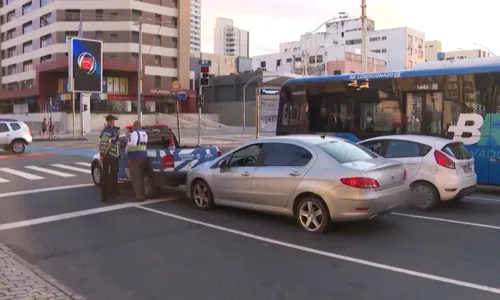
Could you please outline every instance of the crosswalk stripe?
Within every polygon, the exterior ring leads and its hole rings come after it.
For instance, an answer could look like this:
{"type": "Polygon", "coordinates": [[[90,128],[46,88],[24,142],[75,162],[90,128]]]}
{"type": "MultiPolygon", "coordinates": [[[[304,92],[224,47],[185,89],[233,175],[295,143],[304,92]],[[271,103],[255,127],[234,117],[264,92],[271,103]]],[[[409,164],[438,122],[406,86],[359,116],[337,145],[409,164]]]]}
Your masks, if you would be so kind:
{"type": "Polygon", "coordinates": [[[70,177],[75,177],[75,175],[58,171],[53,170],[39,167],[35,166],[25,166],[25,168],[53,175],[67,178],[70,177]]]}
{"type": "Polygon", "coordinates": [[[76,162],[75,164],[87,167],[91,167],[91,163],[83,162],[76,162]]]}
{"type": "Polygon", "coordinates": [[[7,183],[11,181],[1,178],[0,179],[0,183],[7,183]]]}
{"type": "Polygon", "coordinates": [[[45,178],[40,176],[27,173],[23,172],[8,168],[0,168],[0,172],[4,172],[31,180],[38,180],[43,179],[45,178]]]}
{"type": "Polygon", "coordinates": [[[91,174],[91,170],[89,169],[84,169],[71,166],[69,166],[61,164],[52,164],[52,166],[60,168],[74,171],[89,174],[91,174]]]}

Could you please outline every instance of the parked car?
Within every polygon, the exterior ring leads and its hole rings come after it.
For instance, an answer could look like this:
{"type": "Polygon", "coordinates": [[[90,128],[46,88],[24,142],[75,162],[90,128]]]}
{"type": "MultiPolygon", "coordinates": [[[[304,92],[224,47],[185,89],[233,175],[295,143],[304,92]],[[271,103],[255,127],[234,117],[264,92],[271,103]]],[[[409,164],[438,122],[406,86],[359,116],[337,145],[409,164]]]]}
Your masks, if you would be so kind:
{"type": "Polygon", "coordinates": [[[438,137],[414,135],[388,135],[364,140],[359,143],[377,154],[403,163],[408,173],[408,180],[411,189],[410,198],[411,204],[423,210],[433,210],[439,203],[449,201],[460,201],[463,197],[474,193],[477,183],[477,178],[474,168],[474,160],[472,154],[465,148],[463,143],[438,137]]]}
{"type": "Polygon", "coordinates": [[[406,174],[402,163],[386,159],[356,144],[339,138],[310,135],[288,135],[249,142],[227,153],[214,161],[204,163],[189,171],[187,182],[187,192],[198,208],[208,210],[217,204],[286,215],[295,217],[302,228],[310,232],[322,233],[327,231],[332,221],[349,221],[369,219],[388,212],[403,203],[410,189],[405,182],[406,174]]]}
{"type": "Polygon", "coordinates": [[[13,119],[0,119],[0,145],[4,151],[12,152],[15,154],[21,154],[25,152],[26,146],[30,144],[33,140],[30,129],[24,122],[13,119]]]}

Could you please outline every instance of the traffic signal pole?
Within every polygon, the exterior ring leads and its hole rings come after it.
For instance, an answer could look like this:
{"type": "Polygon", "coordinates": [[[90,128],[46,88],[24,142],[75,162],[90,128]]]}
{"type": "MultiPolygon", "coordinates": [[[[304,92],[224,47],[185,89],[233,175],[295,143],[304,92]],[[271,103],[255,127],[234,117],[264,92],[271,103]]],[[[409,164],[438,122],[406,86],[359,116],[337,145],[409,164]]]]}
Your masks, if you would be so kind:
{"type": "MultiPolygon", "coordinates": [[[[200,71],[199,91],[199,95],[197,100],[198,116],[198,120],[197,139],[197,143],[199,147],[201,144],[201,106],[198,99],[202,100],[201,99],[202,95],[202,79],[203,75],[200,71]]],[[[201,49],[199,59],[201,61],[203,59],[201,49]]]]}

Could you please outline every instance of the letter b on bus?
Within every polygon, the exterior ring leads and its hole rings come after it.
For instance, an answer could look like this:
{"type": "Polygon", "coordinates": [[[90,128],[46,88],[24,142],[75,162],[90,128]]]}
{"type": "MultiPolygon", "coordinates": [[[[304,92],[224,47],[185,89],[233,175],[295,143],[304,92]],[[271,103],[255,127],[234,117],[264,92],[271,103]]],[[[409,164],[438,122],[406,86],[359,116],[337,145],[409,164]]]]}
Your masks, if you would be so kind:
{"type": "Polygon", "coordinates": [[[484,121],[483,117],[479,114],[473,113],[469,113],[465,114],[460,114],[456,126],[449,126],[448,132],[454,132],[453,140],[462,142],[467,145],[477,144],[480,140],[481,136],[481,132],[480,130],[483,125],[484,121]],[[470,135],[463,136],[464,133],[469,133],[470,135]]]}

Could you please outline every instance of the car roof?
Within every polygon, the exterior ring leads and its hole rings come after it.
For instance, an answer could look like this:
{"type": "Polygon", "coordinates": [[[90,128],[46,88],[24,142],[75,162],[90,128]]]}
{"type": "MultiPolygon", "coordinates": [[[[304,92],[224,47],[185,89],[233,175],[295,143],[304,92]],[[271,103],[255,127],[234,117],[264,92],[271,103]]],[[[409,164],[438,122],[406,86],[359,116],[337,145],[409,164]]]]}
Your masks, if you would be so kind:
{"type": "Polygon", "coordinates": [[[269,137],[257,140],[251,141],[255,143],[259,141],[270,142],[276,141],[277,142],[291,142],[307,144],[311,145],[315,145],[326,142],[341,141],[345,141],[344,139],[330,136],[324,136],[312,134],[304,134],[300,135],[285,135],[281,136],[269,137]]]}
{"type": "Polygon", "coordinates": [[[420,135],[383,135],[385,136],[380,136],[361,141],[370,141],[392,139],[397,140],[410,141],[431,146],[438,147],[442,147],[452,142],[452,140],[440,137],[420,135]]]}
{"type": "Polygon", "coordinates": [[[0,122],[20,122],[19,120],[13,119],[4,118],[0,118],[0,122]]]}

